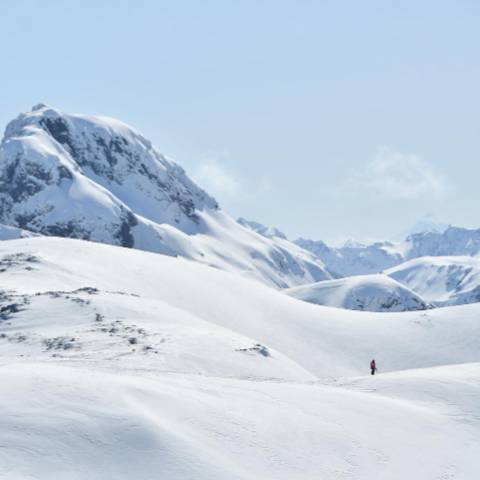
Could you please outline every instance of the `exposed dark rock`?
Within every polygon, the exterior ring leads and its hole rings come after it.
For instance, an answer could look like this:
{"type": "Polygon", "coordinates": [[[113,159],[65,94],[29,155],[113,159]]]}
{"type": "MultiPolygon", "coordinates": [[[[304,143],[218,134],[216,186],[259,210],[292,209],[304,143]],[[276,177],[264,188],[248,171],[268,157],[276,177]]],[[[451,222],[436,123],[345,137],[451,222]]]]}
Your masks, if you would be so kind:
{"type": "Polygon", "coordinates": [[[72,238],[76,238],[86,240],[90,240],[90,232],[80,225],[73,221],[69,221],[64,223],[58,223],[51,225],[46,225],[40,228],[40,233],[50,236],[54,236],[72,238]]]}
{"type": "Polygon", "coordinates": [[[76,347],[75,341],[77,340],[73,337],[55,337],[53,338],[49,338],[44,340],[43,342],[47,350],[69,350],[76,347]]]}
{"type": "Polygon", "coordinates": [[[33,255],[26,253],[19,253],[17,254],[7,255],[0,259],[0,273],[8,270],[12,268],[21,266],[27,269],[31,269],[28,264],[34,264],[40,262],[39,258],[33,255]]]}
{"type": "Polygon", "coordinates": [[[116,238],[118,239],[121,246],[127,247],[131,248],[134,247],[134,238],[131,231],[131,228],[137,225],[138,221],[134,215],[130,212],[126,212],[126,219],[122,223],[117,233],[116,238]]]}
{"type": "Polygon", "coordinates": [[[254,346],[247,348],[236,349],[238,350],[236,351],[243,352],[248,352],[257,353],[265,357],[269,357],[270,353],[268,347],[265,346],[261,344],[255,344],[254,346]]]}
{"type": "Polygon", "coordinates": [[[67,123],[63,118],[60,117],[56,118],[43,118],[40,123],[52,136],[58,143],[68,146],[72,155],[76,157],[76,150],[71,137],[67,123]]]}

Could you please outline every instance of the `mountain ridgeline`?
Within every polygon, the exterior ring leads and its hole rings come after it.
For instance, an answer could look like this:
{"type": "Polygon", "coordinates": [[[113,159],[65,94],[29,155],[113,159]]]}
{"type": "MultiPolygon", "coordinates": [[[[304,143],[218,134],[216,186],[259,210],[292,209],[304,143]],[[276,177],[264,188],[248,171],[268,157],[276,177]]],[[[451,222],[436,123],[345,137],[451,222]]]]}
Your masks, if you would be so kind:
{"type": "Polygon", "coordinates": [[[309,240],[301,238],[297,239],[295,243],[319,257],[330,271],[342,277],[357,275],[377,273],[396,266],[405,261],[425,256],[456,256],[460,255],[475,256],[480,255],[480,229],[470,229],[450,226],[442,232],[427,231],[410,235],[402,242],[378,242],[367,245],[348,241],[344,246],[336,248],[327,245],[322,241],[309,240]]]}

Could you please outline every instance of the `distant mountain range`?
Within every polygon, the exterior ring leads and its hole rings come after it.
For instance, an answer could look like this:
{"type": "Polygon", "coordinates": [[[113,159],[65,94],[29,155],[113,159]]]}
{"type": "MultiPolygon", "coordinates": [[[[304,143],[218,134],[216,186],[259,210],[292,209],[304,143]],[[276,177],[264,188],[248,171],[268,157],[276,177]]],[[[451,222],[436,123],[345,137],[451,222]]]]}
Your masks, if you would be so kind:
{"type": "Polygon", "coordinates": [[[315,292],[313,302],[369,310],[392,304],[386,298],[395,298],[395,309],[409,309],[431,305],[447,305],[480,301],[476,257],[480,252],[480,231],[425,222],[426,231],[411,234],[404,241],[363,244],[349,242],[341,247],[332,247],[320,240],[298,239],[291,242],[281,230],[241,218],[237,222],[223,211],[215,199],[193,181],[178,164],[164,156],[139,132],[115,119],[65,113],[40,103],[30,111],[19,116],[8,124],[0,148],[0,239],[11,239],[37,235],[77,238],[182,257],[241,275],[280,289],[308,285],[301,292],[315,292]],[[354,280],[313,287],[314,283],[361,275],[354,280]],[[397,282],[384,277],[367,277],[384,272],[397,282]],[[331,295],[335,288],[339,289],[334,302],[331,295]]]}
{"type": "Polygon", "coordinates": [[[480,253],[480,229],[469,229],[450,226],[442,232],[430,231],[412,234],[403,241],[399,242],[378,242],[368,245],[357,243],[348,243],[342,247],[330,247],[322,241],[307,240],[302,238],[295,240],[296,244],[313,253],[322,260],[329,271],[341,277],[355,275],[377,273],[397,265],[405,261],[424,256],[441,256],[462,255],[475,256],[480,253]]]}
{"type": "MultiPolygon", "coordinates": [[[[404,290],[400,295],[398,285],[391,284],[384,275],[382,282],[377,274],[384,273],[407,288],[419,301],[418,305],[443,306],[480,302],[480,229],[471,229],[449,226],[442,228],[433,228],[431,224],[428,231],[410,234],[405,240],[398,242],[376,242],[369,245],[351,241],[340,247],[330,247],[325,242],[299,238],[293,242],[311,252],[320,259],[332,276],[346,280],[330,282],[321,282],[292,289],[288,293],[312,303],[354,309],[378,311],[417,309],[417,305],[404,290]],[[396,299],[394,305],[384,299],[388,298],[396,299]]],[[[243,225],[249,225],[260,233],[267,232],[270,238],[278,229],[268,228],[260,224],[243,220],[243,225]]]]}

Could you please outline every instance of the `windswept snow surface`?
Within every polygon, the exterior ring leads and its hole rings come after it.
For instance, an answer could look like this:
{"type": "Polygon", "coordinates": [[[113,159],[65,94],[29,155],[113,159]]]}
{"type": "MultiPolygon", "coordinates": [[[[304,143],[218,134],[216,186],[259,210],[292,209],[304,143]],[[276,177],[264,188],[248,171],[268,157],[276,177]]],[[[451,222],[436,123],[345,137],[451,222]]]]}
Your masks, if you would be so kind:
{"type": "Polygon", "coordinates": [[[404,479],[475,478],[480,467],[478,398],[480,375],[480,305],[401,313],[366,313],[322,307],[302,302],[255,282],[188,260],[79,240],[41,237],[1,242],[0,247],[1,284],[0,365],[0,478],[11,479],[222,479],[404,479]],[[372,378],[364,376],[371,358],[376,358],[380,374],[372,378]]]}
{"type": "Polygon", "coordinates": [[[354,276],[335,280],[319,282],[283,290],[286,294],[298,299],[315,304],[352,310],[362,310],[374,312],[388,311],[397,312],[416,310],[425,310],[429,306],[420,296],[391,278],[382,274],[368,275],[354,276]]]}
{"type": "Polygon", "coordinates": [[[2,381],[0,442],[4,445],[0,469],[5,478],[182,479],[321,479],[359,479],[386,478],[394,480],[455,478],[472,480],[477,475],[480,455],[478,402],[468,400],[478,398],[480,369],[472,369],[467,383],[447,374],[430,377],[430,372],[425,372],[426,385],[419,374],[394,376],[379,385],[387,390],[385,394],[370,382],[364,385],[372,391],[307,384],[262,382],[181,375],[154,374],[150,375],[126,374],[121,375],[57,365],[33,365],[27,363],[0,368],[2,381]]]}
{"type": "Polygon", "coordinates": [[[437,306],[456,305],[480,302],[480,257],[451,256],[449,257],[423,257],[406,262],[385,272],[391,277],[423,296],[426,300],[437,306]]]}
{"type": "Polygon", "coordinates": [[[173,256],[180,256],[245,276],[279,288],[332,278],[330,274],[315,255],[284,239],[268,238],[242,226],[220,209],[216,201],[196,184],[179,165],[163,155],[139,132],[115,119],[68,114],[41,104],[8,123],[0,149],[0,222],[41,234],[82,239],[146,250],[173,256]]]}

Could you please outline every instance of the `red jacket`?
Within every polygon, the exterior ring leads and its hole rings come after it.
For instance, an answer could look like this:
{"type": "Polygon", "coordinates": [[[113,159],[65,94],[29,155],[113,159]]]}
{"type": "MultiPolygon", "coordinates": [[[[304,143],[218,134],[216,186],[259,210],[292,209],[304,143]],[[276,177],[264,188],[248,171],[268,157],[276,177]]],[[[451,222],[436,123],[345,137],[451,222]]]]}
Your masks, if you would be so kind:
{"type": "Polygon", "coordinates": [[[372,370],[376,369],[376,364],[375,360],[372,360],[370,364],[370,367],[372,370]]]}

